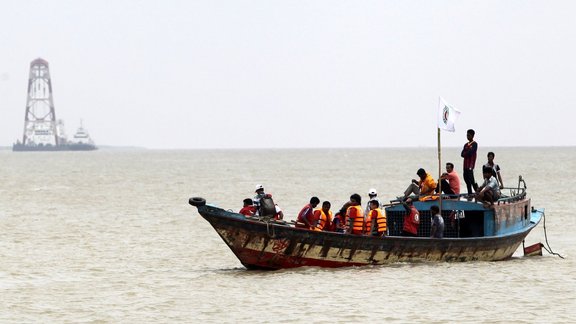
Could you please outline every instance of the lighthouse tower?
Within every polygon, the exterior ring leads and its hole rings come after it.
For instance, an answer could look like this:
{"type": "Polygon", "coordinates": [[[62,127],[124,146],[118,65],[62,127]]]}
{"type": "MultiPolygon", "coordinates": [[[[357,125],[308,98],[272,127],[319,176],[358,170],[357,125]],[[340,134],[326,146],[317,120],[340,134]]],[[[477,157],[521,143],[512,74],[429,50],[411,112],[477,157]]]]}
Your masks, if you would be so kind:
{"type": "Polygon", "coordinates": [[[60,137],[58,133],[57,123],[54,106],[51,81],[48,62],[43,59],[39,58],[31,61],[28,85],[28,93],[26,107],[24,129],[22,141],[22,146],[51,146],[55,148],[64,143],[65,139],[60,137]]]}

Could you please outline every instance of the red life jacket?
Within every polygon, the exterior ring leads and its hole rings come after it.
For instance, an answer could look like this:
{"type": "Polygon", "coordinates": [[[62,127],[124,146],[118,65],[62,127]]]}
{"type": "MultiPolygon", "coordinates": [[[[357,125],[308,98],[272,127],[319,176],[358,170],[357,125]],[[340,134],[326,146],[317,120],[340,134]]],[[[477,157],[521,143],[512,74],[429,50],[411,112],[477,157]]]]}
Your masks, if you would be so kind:
{"type": "Polygon", "coordinates": [[[411,211],[410,212],[410,213],[404,216],[404,220],[403,231],[417,235],[418,228],[420,223],[419,218],[419,214],[417,210],[414,206],[410,206],[411,211]]]}

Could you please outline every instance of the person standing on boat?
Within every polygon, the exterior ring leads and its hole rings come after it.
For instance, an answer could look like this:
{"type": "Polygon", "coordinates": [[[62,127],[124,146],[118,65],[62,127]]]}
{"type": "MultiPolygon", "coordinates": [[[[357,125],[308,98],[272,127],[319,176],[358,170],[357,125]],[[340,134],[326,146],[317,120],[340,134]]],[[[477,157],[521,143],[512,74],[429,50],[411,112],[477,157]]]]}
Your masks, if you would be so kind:
{"type": "Polygon", "coordinates": [[[379,205],[379,209],[381,207],[381,203],[377,197],[377,193],[376,189],[373,188],[369,189],[368,194],[369,197],[368,202],[365,209],[364,216],[366,219],[371,210],[370,205],[370,201],[374,200],[378,201],[379,205]]]}
{"type": "Polygon", "coordinates": [[[443,238],[444,228],[444,221],[440,213],[440,208],[436,205],[434,205],[430,207],[430,211],[432,215],[430,237],[433,238],[443,238]]]}
{"type": "Polygon", "coordinates": [[[314,228],[315,231],[328,231],[331,227],[333,216],[331,210],[330,212],[331,204],[329,201],[324,201],[322,204],[322,208],[314,211],[314,221],[316,225],[314,228]]]}
{"type": "Polygon", "coordinates": [[[364,217],[364,213],[361,207],[361,196],[356,193],[350,196],[349,206],[347,209],[346,214],[349,224],[347,232],[353,234],[360,235],[364,234],[366,229],[366,225],[364,217]]]}
{"type": "Polygon", "coordinates": [[[439,184],[436,189],[436,192],[441,192],[445,194],[452,195],[460,195],[460,182],[458,174],[454,171],[454,167],[453,163],[448,162],[446,165],[446,172],[441,175],[439,184]]]}
{"type": "Polygon", "coordinates": [[[418,195],[422,196],[433,195],[437,186],[437,184],[433,177],[422,168],[421,168],[416,172],[420,179],[419,181],[412,178],[412,182],[404,192],[404,199],[408,198],[412,194],[418,195]]]}
{"type": "Polygon", "coordinates": [[[265,191],[264,193],[264,188],[262,184],[257,184],[255,190],[256,195],[254,196],[253,201],[254,206],[256,210],[255,216],[259,214],[260,206],[260,200],[266,196],[265,191]]]}
{"type": "Polygon", "coordinates": [[[484,166],[492,168],[493,172],[492,172],[494,177],[496,177],[500,185],[501,190],[504,186],[500,171],[501,170],[498,164],[494,163],[494,159],[495,155],[494,152],[488,152],[487,157],[488,161],[487,162],[484,166]]]}
{"type": "Polygon", "coordinates": [[[256,208],[253,205],[253,200],[249,198],[247,198],[243,200],[243,208],[238,212],[246,216],[254,216],[256,212],[256,208]]]}
{"type": "Polygon", "coordinates": [[[483,171],[484,183],[478,188],[478,192],[476,194],[476,201],[484,203],[484,207],[488,207],[500,198],[500,189],[498,181],[493,175],[493,169],[488,166],[483,166],[483,171]]]}
{"type": "Polygon", "coordinates": [[[320,202],[319,197],[311,197],[309,204],[307,204],[302,208],[297,217],[297,221],[296,222],[295,227],[300,228],[304,228],[312,230],[315,226],[314,221],[314,210],[320,202]]]}
{"type": "Polygon", "coordinates": [[[417,234],[420,222],[419,217],[419,212],[413,204],[411,197],[402,202],[403,206],[407,212],[403,220],[403,225],[402,236],[417,237],[417,234]]]}
{"type": "Polygon", "coordinates": [[[465,144],[461,153],[461,157],[463,157],[463,177],[467,187],[467,191],[469,196],[473,194],[472,188],[478,186],[475,182],[473,168],[474,170],[477,155],[477,151],[478,145],[474,140],[475,132],[473,129],[468,129],[467,136],[468,142],[465,144]]]}
{"type": "Polygon", "coordinates": [[[366,234],[374,236],[387,236],[387,221],[385,213],[380,207],[380,202],[377,200],[369,200],[370,211],[366,219],[366,224],[367,229],[366,234]]]}

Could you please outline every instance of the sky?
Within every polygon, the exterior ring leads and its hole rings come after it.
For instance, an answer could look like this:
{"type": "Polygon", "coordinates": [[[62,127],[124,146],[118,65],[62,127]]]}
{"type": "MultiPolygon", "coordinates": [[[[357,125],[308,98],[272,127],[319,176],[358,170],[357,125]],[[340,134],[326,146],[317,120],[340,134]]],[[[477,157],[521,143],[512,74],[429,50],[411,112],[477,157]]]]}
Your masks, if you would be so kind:
{"type": "Polygon", "coordinates": [[[67,134],[72,135],[82,120],[97,145],[130,146],[160,149],[428,147],[436,147],[438,100],[440,96],[461,112],[454,132],[441,132],[443,147],[460,147],[466,140],[466,129],[476,129],[476,140],[484,146],[576,146],[573,122],[576,112],[576,1],[503,1],[321,0],[317,1],[169,0],[158,1],[146,0],[1,0],[0,9],[0,146],[8,146],[22,137],[30,62],[39,57],[49,61],[56,117],[65,121],[67,134]]]}

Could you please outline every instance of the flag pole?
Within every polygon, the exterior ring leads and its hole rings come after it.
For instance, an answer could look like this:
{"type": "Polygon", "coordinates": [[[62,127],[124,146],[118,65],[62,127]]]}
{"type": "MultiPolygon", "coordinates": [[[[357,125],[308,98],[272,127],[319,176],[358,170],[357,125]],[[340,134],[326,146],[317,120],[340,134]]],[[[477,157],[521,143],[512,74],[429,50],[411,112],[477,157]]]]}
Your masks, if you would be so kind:
{"type": "Polygon", "coordinates": [[[442,166],[441,159],[441,130],[438,126],[437,130],[438,136],[437,134],[438,142],[438,183],[439,193],[438,191],[439,197],[439,204],[440,214],[442,211],[442,198],[441,177],[441,170],[442,166]]]}

